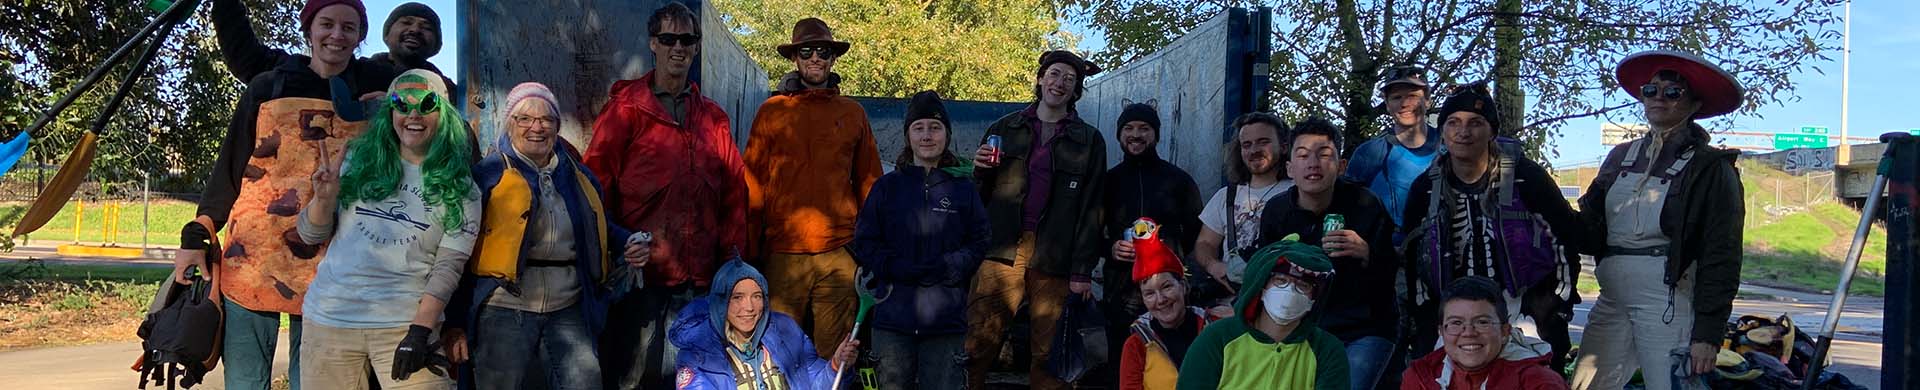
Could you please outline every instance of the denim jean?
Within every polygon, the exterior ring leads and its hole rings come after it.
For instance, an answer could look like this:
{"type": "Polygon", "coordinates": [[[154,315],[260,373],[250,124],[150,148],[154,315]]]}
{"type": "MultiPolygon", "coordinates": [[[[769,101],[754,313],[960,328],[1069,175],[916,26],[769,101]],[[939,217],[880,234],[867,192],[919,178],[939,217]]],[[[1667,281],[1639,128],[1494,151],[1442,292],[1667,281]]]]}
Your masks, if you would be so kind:
{"type": "MultiPolygon", "coordinates": [[[[264,390],[269,388],[273,378],[272,370],[277,342],[281,313],[249,310],[231,301],[224,300],[224,333],[222,358],[225,388],[240,390],[264,390]]],[[[289,322],[289,381],[293,390],[301,389],[299,378],[302,326],[302,316],[291,314],[289,322]]]]}
{"type": "Polygon", "coordinates": [[[709,289],[684,286],[673,287],[648,287],[627,296],[610,306],[600,344],[601,368],[606,389],[616,390],[673,388],[673,371],[678,350],[669,340],[667,332],[679,311],[691,301],[705,296],[709,289]]]}
{"type": "Polygon", "coordinates": [[[887,390],[896,389],[957,390],[963,388],[966,380],[964,344],[966,339],[965,334],[921,336],[879,329],[875,329],[872,335],[872,353],[878,362],[879,389],[887,390]]]}
{"type": "Polygon", "coordinates": [[[1390,339],[1374,336],[1360,338],[1346,344],[1349,363],[1351,389],[1357,390],[1372,390],[1388,364],[1388,360],[1393,357],[1395,343],[1390,339]]]}
{"type": "Polygon", "coordinates": [[[594,350],[594,341],[580,306],[576,305],[548,313],[537,313],[489,306],[482,308],[477,321],[476,335],[482,338],[473,343],[474,378],[478,389],[519,389],[529,376],[546,378],[549,390],[598,390],[602,388],[600,366],[594,350]],[[530,373],[528,369],[542,369],[545,373],[530,373]],[[528,364],[528,360],[536,360],[536,364],[528,364]]]}

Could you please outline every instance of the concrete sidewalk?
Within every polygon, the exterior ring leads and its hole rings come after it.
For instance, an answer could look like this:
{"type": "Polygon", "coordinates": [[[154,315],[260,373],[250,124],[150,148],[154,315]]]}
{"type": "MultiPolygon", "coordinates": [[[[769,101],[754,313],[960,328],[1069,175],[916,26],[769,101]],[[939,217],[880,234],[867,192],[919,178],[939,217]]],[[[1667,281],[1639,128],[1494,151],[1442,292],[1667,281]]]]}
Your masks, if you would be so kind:
{"type": "MultiPolygon", "coordinates": [[[[140,353],[139,341],[67,347],[31,349],[0,353],[0,378],[4,378],[8,388],[24,389],[121,390],[137,388],[138,373],[129,369],[140,353]]],[[[286,378],[289,358],[287,333],[281,332],[274,361],[274,378],[286,378]]],[[[194,386],[194,389],[224,390],[224,364],[208,374],[203,384],[194,386]]]]}

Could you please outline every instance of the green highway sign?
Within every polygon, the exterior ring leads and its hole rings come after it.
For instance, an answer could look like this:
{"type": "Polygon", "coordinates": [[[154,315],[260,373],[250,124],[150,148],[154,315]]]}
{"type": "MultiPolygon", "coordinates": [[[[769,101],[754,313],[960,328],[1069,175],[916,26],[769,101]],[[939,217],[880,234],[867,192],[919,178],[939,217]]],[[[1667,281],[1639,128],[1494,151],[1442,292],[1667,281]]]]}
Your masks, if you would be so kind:
{"type": "Polygon", "coordinates": [[[1801,133],[1806,134],[1830,134],[1829,128],[1825,127],[1817,127],[1810,126],[1801,128],[1801,133]]]}
{"type": "Polygon", "coordinates": [[[1774,148],[1777,150],[1783,150],[1803,148],[1824,148],[1828,146],[1828,137],[1824,135],[1804,134],[1778,133],[1774,135],[1774,148]]]}

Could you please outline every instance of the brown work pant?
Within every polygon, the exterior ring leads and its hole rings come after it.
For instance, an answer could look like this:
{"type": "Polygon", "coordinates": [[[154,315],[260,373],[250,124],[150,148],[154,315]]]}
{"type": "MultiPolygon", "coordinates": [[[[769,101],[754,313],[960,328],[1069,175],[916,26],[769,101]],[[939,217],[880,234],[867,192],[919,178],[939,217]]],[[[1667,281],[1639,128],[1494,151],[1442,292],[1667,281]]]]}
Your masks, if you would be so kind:
{"type": "Polygon", "coordinates": [[[839,345],[853,329],[853,321],[858,309],[857,293],[854,289],[856,265],[850,253],[843,247],[819,254],[799,254],[777,253],[769,255],[765,269],[769,286],[767,297],[773,310],[791,316],[810,337],[820,357],[830,359],[839,345]]]}
{"type": "Polygon", "coordinates": [[[967,316],[969,330],[965,345],[968,356],[968,389],[984,389],[988,372],[999,355],[1004,336],[1023,298],[1027,299],[1031,323],[1029,384],[1032,389],[1060,389],[1068,386],[1046,369],[1046,362],[1069,291],[1069,281],[1066,277],[1048,275],[1029,269],[1035,249],[1034,233],[1026,232],[1021,237],[1011,265],[991,258],[982,263],[973,282],[967,316]]]}

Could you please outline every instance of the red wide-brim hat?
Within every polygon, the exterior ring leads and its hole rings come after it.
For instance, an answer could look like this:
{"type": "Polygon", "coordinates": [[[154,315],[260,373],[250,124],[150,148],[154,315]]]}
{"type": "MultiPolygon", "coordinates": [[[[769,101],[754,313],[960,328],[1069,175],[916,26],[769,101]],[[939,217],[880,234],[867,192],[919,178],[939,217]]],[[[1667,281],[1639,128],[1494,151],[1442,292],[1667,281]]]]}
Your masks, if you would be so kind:
{"type": "Polygon", "coordinates": [[[1669,50],[1652,50],[1632,54],[1625,58],[1616,69],[1616,81],[1630,96],[1639,97],[1641,88],[1648,83],[1661,71],[1670,70],[1679,74],[1686,80],[1687,88],[1701,103],[1699,110],[1693,115],[1693,119],[1705,119],[1727,114],[1738,110],[1744,102],[1744,90],[1736,78],[1724,70],[1693,54],[1669,50]]]}

